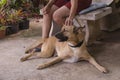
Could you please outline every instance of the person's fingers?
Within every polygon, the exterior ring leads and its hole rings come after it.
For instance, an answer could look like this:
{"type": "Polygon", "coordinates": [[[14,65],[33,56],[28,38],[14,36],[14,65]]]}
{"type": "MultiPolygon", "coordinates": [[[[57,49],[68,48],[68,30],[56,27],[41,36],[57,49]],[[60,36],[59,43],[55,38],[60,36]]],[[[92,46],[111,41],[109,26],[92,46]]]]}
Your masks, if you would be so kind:
{"type": "Polygon", "coordinates": [[[48,13],[48,11],[44,10],[43,13],[44,15],[48,13]]]}
{"type": "Polygon", "coordinates": [[[68,26],[69,26],[69,21],[67,19],[65,25],[68,26]]]}
{"type": "Polygon", "coordinates": [[[43,12],[44,16],[47,12],[45,11],[43,12]]]}
{"type": "Polygon", "coordinates": [[[42,10],[43,14],[46,14],[47,12],[47,10],[45,6],[42,10]]]}
{"type": "Polygon", "coordinates": [[[67,27],[68,26],[71,26],[73,24],[72,20],[69,20],[69,18],[66,22],[67,27]]]}
{"type": "Polygon", "coordinates": [[[73,25],[73,21],[70,21],[70,26],[73,25]]]}
{"type": "Polygon", "coordinates": [[[67,25],[67,20],[65,20],[65,25],[67,25]]]}
{"type": "Polygon", "coordinates": [[[51,11],[46,9],[42,11],[44,12],[43,13],[44,15],[49,13],[51,11]]]}
{"type": "Polygon", "coordinates": [[[71,25],[71,21],[69,20],[68,22],[68,26],[70,26],[71,25]]]}

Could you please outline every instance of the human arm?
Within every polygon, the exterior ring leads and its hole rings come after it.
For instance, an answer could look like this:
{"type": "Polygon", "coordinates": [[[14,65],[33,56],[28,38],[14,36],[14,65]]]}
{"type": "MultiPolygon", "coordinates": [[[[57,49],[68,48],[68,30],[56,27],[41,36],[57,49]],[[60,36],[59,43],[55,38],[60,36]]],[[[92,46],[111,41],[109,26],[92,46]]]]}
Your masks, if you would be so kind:
{"type": "Polygon", "coordinates": [[[71,0],[71,6],[70,13],[68,17],[65,22],[65,25],[72,25],[72,22],[75,16],[77,9],[78,4],[78,0],[71,0]]]}
{"type": "Polygon", "coordinates": [[[46,6],[42,9],[43,14],[45,14],[49,13],[50,10],[52,6],[56,0],[49,0],[49,1],[46,6]]]}
{"type": "Polygon", "coordinates": [[[51,7],[52,7],[52,6],[56,0],[49,0],[49,1],[46,6],[51,7]]]}

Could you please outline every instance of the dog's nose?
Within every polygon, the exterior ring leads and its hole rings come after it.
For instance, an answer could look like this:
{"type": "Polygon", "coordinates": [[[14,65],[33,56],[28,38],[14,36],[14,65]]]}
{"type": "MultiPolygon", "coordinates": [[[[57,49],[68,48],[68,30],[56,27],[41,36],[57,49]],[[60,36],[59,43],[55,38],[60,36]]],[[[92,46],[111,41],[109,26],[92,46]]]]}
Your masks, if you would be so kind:
{"type": "Polygon", "coordinates": [[[58,33],[54,36],[58,39],[59,39],[60,42],[65,41],[69,40],[68,39],[68,37],[66,36],[63,35],[65,34],[58,32],[60,33],[58,33]]]}
{"type": "Polygon", "coordinates": [[[60,39],[63,35],[63,34],[59,32],[60,33],[56,33],[55,36],[56,38],[60,39]]]}

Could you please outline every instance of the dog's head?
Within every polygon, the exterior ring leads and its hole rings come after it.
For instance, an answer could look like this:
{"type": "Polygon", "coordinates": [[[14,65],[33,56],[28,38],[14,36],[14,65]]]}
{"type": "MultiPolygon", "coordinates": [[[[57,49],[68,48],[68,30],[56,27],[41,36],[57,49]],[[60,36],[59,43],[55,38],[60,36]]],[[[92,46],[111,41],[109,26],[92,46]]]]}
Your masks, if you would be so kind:
{"type": "Polygon", "coordinates": [[[60,42],[67,41],[69,41],[70,43],[70,41],[78,43],[76,42],[78,42],[84,39],[84,32],[81,30],[84,28],[72,26],[66,26],[64,25],[61,30],[60,32],[56,33],[55,37],[59,39],[60,42]]]}

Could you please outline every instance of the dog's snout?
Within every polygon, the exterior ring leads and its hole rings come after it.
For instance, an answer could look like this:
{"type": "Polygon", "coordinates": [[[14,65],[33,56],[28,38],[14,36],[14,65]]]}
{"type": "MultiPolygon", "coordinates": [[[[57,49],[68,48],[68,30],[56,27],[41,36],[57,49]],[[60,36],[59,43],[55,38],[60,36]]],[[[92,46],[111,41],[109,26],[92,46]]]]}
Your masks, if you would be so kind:
{"type": "Polygon", "coordinates": [[[55,33],[55,37],[59,39],[60,43],[62,41],[67,41],[68,39],[68,37],[64,36],[65,35],[61,32],[60,32],[56,34],[55,33]]]}
{"type": "Polygon", "coordinates": [[[55,36],[56,38],[60,39],[63,35],[63,34],[59,32],[60,33],[56,33],[55,36]]]}

